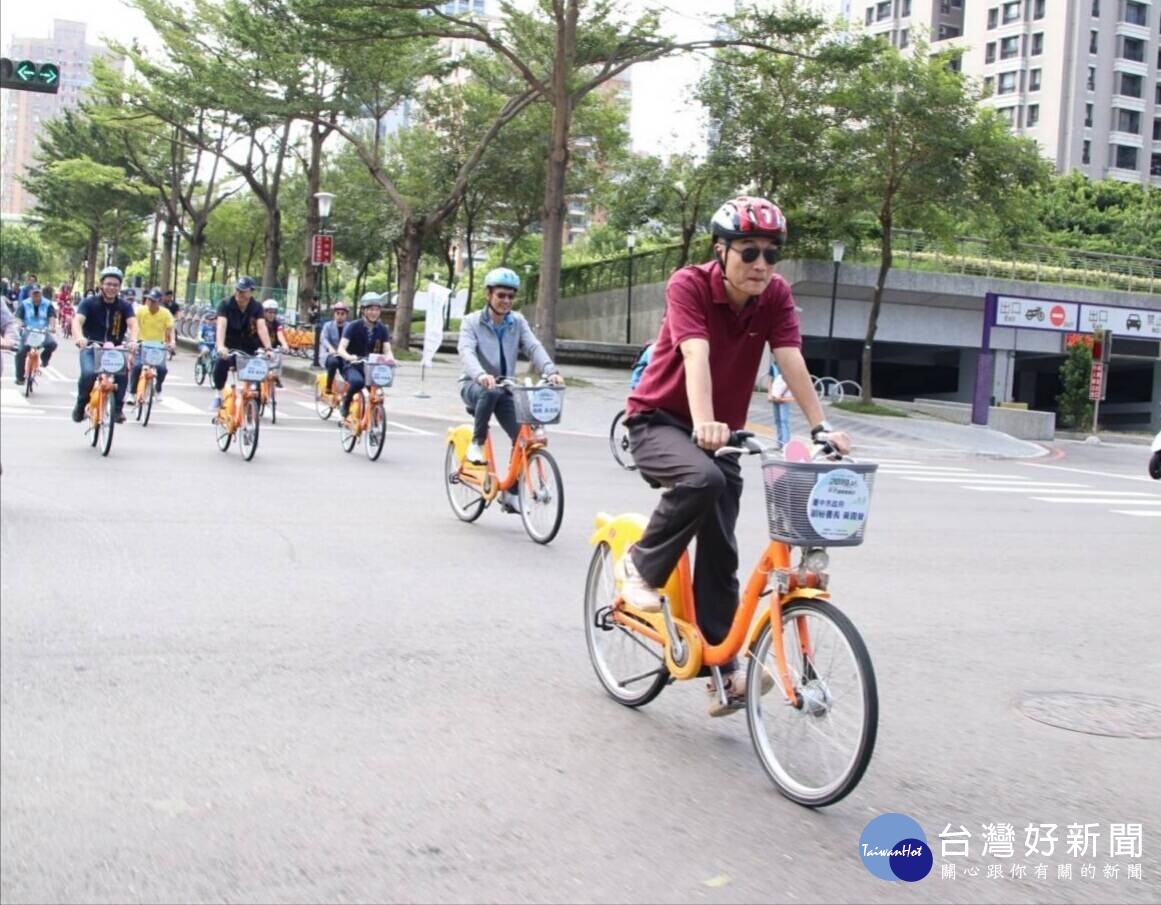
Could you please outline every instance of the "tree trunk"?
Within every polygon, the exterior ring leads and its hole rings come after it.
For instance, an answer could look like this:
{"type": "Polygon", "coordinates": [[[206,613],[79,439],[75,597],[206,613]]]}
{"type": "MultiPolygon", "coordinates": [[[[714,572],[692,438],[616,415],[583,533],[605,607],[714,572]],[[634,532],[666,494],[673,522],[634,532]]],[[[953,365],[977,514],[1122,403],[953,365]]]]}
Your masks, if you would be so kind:
{"type": "Polygon", "coordinates": [[[176,218],[172,211],[167,211],[165,222],[165,228],[162,233],[162,250],[160,283],[163,288],[171,287],[175,269],[174,252],[175,222],[176,218]]]}
{"type": "MultiPolygon", "coordinates": [[[[200,260],[204,249],[205,239],[206,218],[200,218],[193,223],[189,236],[189,247],[188,251],[189,265],[187,276],[187,287],[191,284],[196,284],[199,278],[200,260]]],[[[216,275],[216,271],[212,276],[211,283],[216,275]]]]}
{"type": "Polygon", "coordinates": [[[474,290],[474,258],[473,249],[474,227],[474,217],[470,215],[466,218],[465,231],[465,246],[467,254],[468,270],[468,277],[467,294],[463,316],[467,316],[471,309],[471,303],[474,290]]]}
{"type": "Polygon", "coordinates": [[[157,251],[158,247],[161,218],[155,213],[149,257],[149,276],[147,289],[151,289],[155,285],[155,281],[157,277],[157,251]]]}
{"type": "Polygon", "coordinates": [[[280,253],[282,236],[281,227],[281,212],[279,202],[279,196],[284,163],[288,149],[289,133],[292,121],[287,119],[278,147],[274,168],[266,194],[262,199],[267,211],[267,226],[265,238],[266,243],[262,279],[262,286],[273,288],[277,286],[277,277],[280,267],[280,253]]]}
{"type": "Polygon", "coordinates": [[[87,267],[85,271],[85,291],[91,288],[95,287],[95,279],[98,268],[97,256],[100,242],[99,232],[95,229],[90,229],[89,234],[89,242],[87,248],[87,267]]]}
{"type": "Polygon", "coordinates": [[[307,213],[305,244],[302,262],[302,278],[299,285],[299,297],[298,302],[300,311],[305,312],[317,288],[315,281],[316,270],[312,262],[312,246],[313,236],[319,231],[320,221],[317,199],[314,194],[320,191],[321,177],[321,158],[323,139],[323,133],[316,122],[310,131],[310,154],[307,169],[306,205],[307,213]]]}
{"type": "Polygon", "coordinates": [[[861,401],[868,404],[872,403],[872,349],[887,276],[892,266],[893,258],[891,235],[891,218],[889,213],[879,218],[882,226],[881,253],[880,264],[868,319],[868,323],[862,355],[861,379],[862,387],[861,401]]]}
{"type": "Polygon", "coordinates": [[[394,328],[395,347],[409,349],[414,295],[416,290],[418,268],[420,263],[423,229],[421,221],[409,218],[404,224],[399,263],[399,290],[394,328]]]}

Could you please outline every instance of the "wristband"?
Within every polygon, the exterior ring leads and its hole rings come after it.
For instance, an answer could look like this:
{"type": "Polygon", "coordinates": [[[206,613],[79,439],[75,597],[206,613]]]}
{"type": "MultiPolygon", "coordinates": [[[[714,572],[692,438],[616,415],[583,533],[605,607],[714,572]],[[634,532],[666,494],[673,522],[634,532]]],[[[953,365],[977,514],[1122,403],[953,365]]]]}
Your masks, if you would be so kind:
{"type": "Polygon", "coordinates": [[[824,420],[811,429],[811,435],[812,441],[821,433],[829,433],[834,431],[833,426],[828,421],[824,420]]]}

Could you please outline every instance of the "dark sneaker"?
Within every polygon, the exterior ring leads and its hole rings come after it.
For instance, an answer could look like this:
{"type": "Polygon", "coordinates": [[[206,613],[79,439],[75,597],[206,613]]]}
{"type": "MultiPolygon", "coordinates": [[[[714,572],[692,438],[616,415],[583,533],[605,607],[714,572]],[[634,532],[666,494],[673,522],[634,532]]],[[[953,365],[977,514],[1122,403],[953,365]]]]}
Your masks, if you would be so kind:
{"type": "Polygon", "coordinates": [[[126,417],[123,411],[119,410],[114,414],[114,421],[119,424],[126,422],[126,417]]]}
{"type": "MultiPolygon", "coordinates": [[[[712,679],[707,685],[707,691],[711,699],[708,712],[711,717],[724,716],[744,708],[746,691],[746,680],[743,667],[739,666],[735,671],[723,677],[725,683],[727,700],[726,705],[722,704],[712,679]]],[[[774,687],[774,676],[767,670],[763,670],[761,685],[761,691],[762,695],[768,694],[774,687]]]]}
{"type": "Polygon", "coordinates": [[[85,412],[85,402],[77,402],[72,410],[71,415],[72,421],[78,423],[84,420],[85,412]]]}

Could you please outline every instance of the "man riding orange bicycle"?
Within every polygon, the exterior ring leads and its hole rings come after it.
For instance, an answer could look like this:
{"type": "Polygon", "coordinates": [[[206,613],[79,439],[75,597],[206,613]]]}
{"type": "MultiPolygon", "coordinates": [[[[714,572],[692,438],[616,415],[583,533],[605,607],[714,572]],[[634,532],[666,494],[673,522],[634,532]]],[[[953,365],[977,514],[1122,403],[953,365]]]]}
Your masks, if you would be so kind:
{"type": "MultiPolygon", "coordinates": [[[[714,457],[712,452],[726,445],[732,432],[743,428],[765,345],[769,346],[817,441],[826,441],[841,454],[850,450],[849,436],[833,430],[824,417],[802,354],[799,322],[789,284],[773,270],[788,230],[781,210],[765,198],[741,196],[722,205],[712,218],[713,260],[677,270],[667,284],[665,313],[648,368],[627,402],[630,447],[640,474],[652,484],[666,488],[640,540],[616,563],[621,596],[631,605],[647,611],[660,611],[660,592],[692,540],[698,540],[693,582],[698,625],[708,644],[718,644],[727,636],[738,604],[738,554],[735,537],[742,487],[740,466],[734,457],[714,457]]],[[[722,667],[726,703],[710,683],[711,717],[735,712],[744,702],[745,680],[736,663],[722,667]]]]}

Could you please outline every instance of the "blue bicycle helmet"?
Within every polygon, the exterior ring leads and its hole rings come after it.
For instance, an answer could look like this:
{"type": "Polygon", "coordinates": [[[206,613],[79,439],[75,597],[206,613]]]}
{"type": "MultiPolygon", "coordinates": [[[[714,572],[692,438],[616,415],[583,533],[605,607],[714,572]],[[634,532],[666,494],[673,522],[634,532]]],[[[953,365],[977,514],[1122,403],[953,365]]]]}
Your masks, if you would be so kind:
{"type": "Polygon", "coordinates": [[[520,280],[517,274],[511,269],[504,267],[500,267],[492,270],[485,276],[485,286],[488,290],[494,287],[501,287],[510,288],[514,290],[519,290],[520,286],[520,280]]]}
{"type": "Polygon", "coordinates": [[[107,277],[114,277],[119,281],[123,282],[124,277],[122,271],[118,268],[114,266],[109,266],[100,271],[98,280],[102,281],[107,277]]]}

